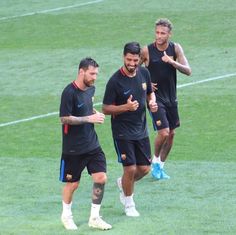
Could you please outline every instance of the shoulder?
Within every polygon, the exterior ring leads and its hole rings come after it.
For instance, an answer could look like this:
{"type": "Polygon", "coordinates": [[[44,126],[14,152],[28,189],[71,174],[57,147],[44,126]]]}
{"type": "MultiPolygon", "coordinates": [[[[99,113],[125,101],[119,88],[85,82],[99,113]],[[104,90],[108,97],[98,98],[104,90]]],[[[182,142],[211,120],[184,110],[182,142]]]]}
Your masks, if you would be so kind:
{"type": "Polygon", "coordinates": [[[168,46],[170,53],[172,50],[173,54],[174,52],[175,58],[177,58],[181,57],[184,53],[182,47],[179,43],[175,42],[169,42],[169,46],[168,46]]]}
{"type": "Polygon", "coordinates": [[[141,54],[145,54],[148,53],[148,45],[144,45],[146,46],[143,46],[141,50],[141,54]]]}
{"type": "Polygon", "coordinates": [[[122,77],[122,74],[119,68],[117,71],[113,73],[109,80],[109,82],[116,82],[117,79],[121,77],[122,77]]]}
{"type": "Polygon", "coordinates": [[[141,49],[140,64],[143,64],[144,63],[146,67],[148,65],[149,57],[149,47],[150,46],[146,45],[141,49]]]}
{"type": "Polygon", "coordinates": [[[181,45],[180,44],[175,42],[174,45],[174,49],[176,57],[177,58],[179,59],[180,58],[184,56],[184,51],[181,45]]]}
{"type": "Polygon", "coordinates": [[[143,76],[148,77],[150,76],[150,74],[147,68],[142,66],[139,66],[138,68],[139,74],[140,72],[143,76]]]}
{"type": "Polygon", "coordinates": [[[67,85],[64,89],[62,93],[63,94],[70,94],[74,92],[74,87],[72,83],[71,83],[67,85]]]}
{"type": "Polygon", "coordinates": [[[114,73],[113,73],[107,82],[107,83],[106,87],[113,88],[118,81],[118,80],[122,75],[120,71],[121,70],[118,70],[114,73]]]}
{"type": "Polygon", "coordinates": [[[152,44],[148,44],[150,45],[146,45],[142,47],[141,52],[141,58],[147,58],[149,54],[149,50],[151,49],[152,44]]]}
{"type": "Polygon", "coordinates": [[[148,73],[148,69],[147,68],[143,66],[139,66],[138,69],[140,72],[145,74],[148,73]]]}
{"type": "Polygon", "coordinates": [[[174,42],[170,42],[170,46],[171,44],[174,49],[177,54],[179,51],[183,51],[182,46],[181,47],[180,43],[174,42]]]}

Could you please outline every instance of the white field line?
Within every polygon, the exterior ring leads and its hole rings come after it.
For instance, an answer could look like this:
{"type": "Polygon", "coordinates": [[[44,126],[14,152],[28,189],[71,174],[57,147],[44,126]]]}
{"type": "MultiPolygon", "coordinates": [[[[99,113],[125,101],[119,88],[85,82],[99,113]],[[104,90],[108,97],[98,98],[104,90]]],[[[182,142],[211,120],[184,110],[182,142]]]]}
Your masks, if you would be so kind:
{"type": "Polygon", "coordinates": [[[105,0],[93,0],[95,1],[91,1],[83,3],[71,5],[63,7],[61,7],[50,9],[38,11],[27,13],[19,15],[5,17],[1,17],[0,20],[1,21],[17,18],[21,17],[30,16],[38,14],[43,14],[51,12],[60,11],[62,10],[74,8],[84,6],[98,3],[103,1],[105,0]]]}
{"type": "MultiPolygon", "coordinates": [[[[14,121],[0,124],[0,127],[8,126],[10,125],[14,125],[18,123],[27,122],[33,120],[47,117],[57,115],[60,113],[58,112],[53,112],[45,114],[34,116],[29,118],[21,119],[14,121]]],[[[95,103],[94,106],[94,107],[98,106],[102,104],[100,101],[99,103],[95,103]]]]}
{"type": "MultiPolygon", "coordinates": [[[[58,113],[60,112],[53,112],[45,114],[35,116],[28,118],[18,120],[10,122],[8,122],[0,124],[0,127],[8,126],[10,125],[14,125],[18,123],[27,122],[33,120],[47,117],[60,114],[58,113]]],[[[222,79],[231,77],[236,76],[236,73],[231,73],[233,74],[228,74],[220,76],[210,78],[198,81],[188,83],[179,85],[178,84],[177,88],[181,88],[198,84],[212,81],[222,79]]],[[[95,107],[98,106],[102,105],[102,102],[99,102],[94,104],[95,107]]]]}
{"type": "Polygon", "coordinates": [[[236,73],[231,73],[233,74],[228,74],[220,76],[210,78],[198,81],[187,83],[179,85],[177,85],[177,88],[181,88],[193,85],[207,82],[220,79],[231,77],[236,76],[236,73]]]}

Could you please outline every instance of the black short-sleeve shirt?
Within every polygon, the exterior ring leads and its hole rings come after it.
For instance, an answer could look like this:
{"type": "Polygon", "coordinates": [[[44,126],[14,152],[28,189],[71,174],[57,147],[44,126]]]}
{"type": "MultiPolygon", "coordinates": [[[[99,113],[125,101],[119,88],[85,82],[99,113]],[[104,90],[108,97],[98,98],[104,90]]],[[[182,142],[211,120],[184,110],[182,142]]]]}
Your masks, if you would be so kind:
{"type": "Polygon", "coordinates": [[[132,100],[137,100],[139,103],[139,108],[135,111],[130,111],[122,113],[118,115],[111,115],[111,119],[113,138],[118,139],[125,139],[136,140],[144,138],[148,136],[147,126],[146,119],[146,102],[147,94],[150,94],[152,92],[150,75],[147,69],[143,67],[139,66],[137,69],[136,76],[132,77],[128,77],[124,72],[122,68],[115,72],[109,80],[106,86],[105,94],[104,95],[103,104],[108,105],[114,104],[115,105],[119,105],[126,104],[128,99],[130,95],[134,96],[132,100]]]}
{"type": "MultiPolygon", "coordinates": [[[[97,135],[94,128],[94,124],[90,123],[86,123],[79,125],[67,125],[69,124],[62,125],[62,151],[64,154],[75,155],[86,153],[95,149],[100,146],[98,140],[97,135]]],[[[79,117],[88,116],[93,114],[93,99],[95,91],[95,86],[90,87],[84,91],[79,89],[74,82],[66,87],[63,91],[61,96],[60,113],[60,117],[67,116],[75,116],[79,117]]]]}

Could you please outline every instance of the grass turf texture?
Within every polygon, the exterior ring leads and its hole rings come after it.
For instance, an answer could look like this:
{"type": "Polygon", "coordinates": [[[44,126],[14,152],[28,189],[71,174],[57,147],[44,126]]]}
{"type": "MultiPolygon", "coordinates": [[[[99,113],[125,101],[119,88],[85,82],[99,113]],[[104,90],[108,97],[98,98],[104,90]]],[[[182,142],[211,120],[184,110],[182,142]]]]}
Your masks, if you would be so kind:
{"type": "MultiPolygon", "coordinates": [[[[193,74],[190,78],[179,74],[178,84],[195,81],[226,74],[235,73],[236,33],[234,29],[236,25],[235,9],[236,3],[230,0],[222,1],[158,1],[122,1],[106,0],[97,4],[49,13],[0,21],[0,83],[1,89],[0,98],[0,123],[8,122],[50,112],[58,111],[61,91],[76,75],[78,62],[83,57],[89,55],[95,58],[100,65],[100,73],[97,83],[95,102],[101,102],[106,82],[110,75],[122,65],[122,47],[127,41],[137,40],[143,45],[153,41],[154,23],[158,17],[169,17],[174,22],[173,40],[181,43],[193,69],[193,74]]],[[[117,164],[111,137],[109,116],[104,124],[96,126],[100,141],[108,159],[108,181],[101,212],[105,219],[115,227],[106,234],[124,234],[124,230],[129,234],[236,234],[236,223],[234,218],[236,191],[234,186],[236,165],[235,156],[236,111],[235,104],[236,100],[235,93],[236,85],[235,76],[224,79],[178,89],[180,107],[181,127],[177,131],[174,148],[166,165],[167,172],[172,176],[171,180],[163,182],[153,181],[149,175],[137,184],[135,200],[142,217],[135,219],[127,218],[124,214],[118,198],[118,191],[114,182],[122,171],[121,166],[117,164]]],[[[61,133],[60,124],[57,116],[45,118],[0,128],[0,170],[1,174],[0,221],[0,234],[73,234],[64,230],[60,222],[61,204],[61,184],[58,180],[59,160],[61,148],[61,133]]],[[[84,173],[80,188],[75,195],[74,206],[74,217],[79,226],[79,234],[102,234],[103,232],[91,229],[87,225],[90,207],[91,183],[90,177],[84,173]]],[[[82,3],[82,1],[60,1],[55,2],[5,1],[0,3],[0,17],[25,14],[25,13],[82,3]]],[[[150,131],[152,143],[155,133],[150,131]]]]}

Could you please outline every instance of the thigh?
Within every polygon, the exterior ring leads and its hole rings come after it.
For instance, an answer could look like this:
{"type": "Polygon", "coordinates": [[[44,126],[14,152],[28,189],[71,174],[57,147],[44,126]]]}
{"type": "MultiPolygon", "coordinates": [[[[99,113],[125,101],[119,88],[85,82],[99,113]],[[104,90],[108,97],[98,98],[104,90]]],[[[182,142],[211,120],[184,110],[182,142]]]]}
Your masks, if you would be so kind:
{"type": "Polygon", "coordinates": [[[102,172],[106,173],[106,160],[105,155],[101,147],[100,147],[96,149],[87,154],[88,160],[87,168],[88,172],[90,175],[96,173],[102,172]]]}
{"type": "Polygon", "coordinates": [[[61,158],[60,175],[60,180],[63,182],[76,182],[80,180],[82,171],[83,171],[86,166],[87,162],[86,159],[84,159],[82,155],[70,155],[62,154],[61,158]]]}
{"type": "Polygon", "coordinates": [[[150,141],[148,137],[140,140],[138,140],[136,141],[135,150],[136,161],[136,165],[143,166],[150,165],[151,163],[151,152],[150,141]]]}
{"type": "Polygon", "coordinates": [[[122,163],[124,167],[125,166],[136,165],[135,150],[135,145],[134,141],[130,140],[123,140],[117,139],[113,141],[115,142],[114,143],[115,147],[118,158],[118,162],[122,163]]]}
{"type": "Polygon", "coordinates": [[[166,128],[170,127],[169,126],[169,121],[168,121],[166,108],[163,104],[159,103],[158,104],[158,108],[157,112],[152,113],[151,111],[150,113],[152,120],[154,130],[160,130],[166,128]]]}
{"type": "Polygon", "coordinates": [[[169,126],[170,130],[172,130],[180,126],[179,114],[178,113],[178,107],[176,106],[172,106],[174,107],[168,107],[167,110],[167,119],[168,117],[169,126]]]}

